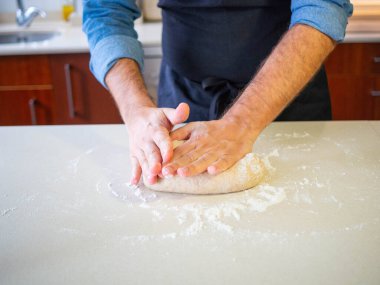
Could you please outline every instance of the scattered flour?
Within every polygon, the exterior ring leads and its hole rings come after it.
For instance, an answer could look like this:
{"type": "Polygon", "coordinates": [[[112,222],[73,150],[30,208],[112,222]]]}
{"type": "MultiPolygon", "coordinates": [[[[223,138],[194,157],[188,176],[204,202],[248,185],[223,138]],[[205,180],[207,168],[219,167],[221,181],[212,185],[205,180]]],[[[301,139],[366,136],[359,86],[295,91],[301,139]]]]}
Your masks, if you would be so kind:
{"type": "MultiPolygon", "coordinates": [[[[217,201],[210,202],[208,199],[204,200],[196,196],[188,196],[184,195],[158,192],[154,192],[141,185],[137,186],[133,186],[127,183],[112,182],[106,184],[107,192],[131,206],[136,206],[150,210],[153,222],[165,222],[166,220],[174,217],[178,226],[182,229],[174,235],[173,234],[167,235],[173,238],[180,236],[192,236],[198,234],[204,230],[218,231],[230,234],[234,234],[234,224],[240,221],[242,216],[251,213],[262,213],[272,206],[281,203],[286,197],[285,187],[276,187],[265,183],[242,192],[230,194],[219,195],[217,201]],[[187,200],[179,204],[173,203],[173,199],[187,200]]],[[[267,165],[270,165],[269,157],[275,156],[279,156],[278,150],[274,150],[266,157],[267,165]]],[[[102,186],[102,182],[97,182],[97,192],[101,192],[102,186]]],[[[271,166],[272,174],[275,169],[271,166]]]]}
{"type": "MultiPolygon", "coordinates": [[[[201,233],[204,231],[215,231],[230,235],[235,235],[239,232],[242,233],[239,222],[243,219],[257,215],[266,211],[271,207],[284,201],[287,197],[286,190],[290,185],[286,185],[279,187],[268,183],[276,172],[276,168],[272,164],[271,160],[274,158],[280,158],[280,152],[277,147],[266,154],[260,154],[261,158],[265,165],[268,171],[268,176],[262,184],[242,192],[217,196],[218,198],[214,200],[199,198],[178,194],[155,192],[148,189],[142,185],[136,186],[131,185],[125,182],[125,178],[116,179],[111,182],[101,181],[96,184],[96,191],[99,193],[106,192],[132,207],[137,207],[145,209],[150,213],[153,222],[164,223],[174,219],[179,229],[176,233],[167,233],[159,235],[162,238],[176,238],[180,236],[193,236],[201,233]],[[174,202],[178,199],[178,203],[174,202]]],[[[308,178],[304,178],[298,186],[303,187],[314,183],[319,186],[323,185],[321,183],[312,181],[308,178]]],[[[311,136],[307,133],[294,133],[283,137],[290,138],[302,138],[311,136]]],[[[310,204],[311,200],[307,193],[302,195],[300,190],[299,193],[300,201],[310,204]]],[[[142,236],[135,236],[133,239],[141,241],[147,239],[142,236]]],[[[308,170],[309,166],[304,165],[300,170],[308,170]]]]}
{"type": "MultiPolygon", "coordinates": [[[[144,235],[126,236],[124,239],[142,241],[153,239],[174,239],[178,237],[194,236],[200,234],[204,231],[212,231],[235,236],[243,235],[248,236],[248,234],[262,240],[275,239],[284,241],[293,234],[282,232],[261,231],[257,229],[241,229],[242,220],[251,219],[265,212],[270,208],[283,202],[289,195],[288,203],[303,204],[302,211],[318,217],[319,213],[315,211],[313,205],[318,197],[318,203],[332,204],[339,210],[343,205],[335,195],[329,180],[318,181],[320,174],[324,171],[319,164],[312,161],[299,165],[295,165],[288,173],[281,168],[281,174],[277,173],[277,165],[293,157],[299,158],[299,153],[314,150],[320,144],[310,144],[305,141],[312,137],[308,132],[292,133],[278,133],[266,138],[273,142],[280,141],[287,142],[294,140],[289,143],[275,143],[277,147],[265,153],[259,154],[268,171],[268,176],[264,183],[246,191],[232,194],[219,195],[215,198],[210,199],[206,197],[198,198],[192,198],[186,195],[154,192],[141,185],[133,186],[125,182],[124,172],[118,176],[113,172],[106,176],[117,178],[109,181],[99,181],[96,185],[96,192],[101,193],[107,193],[126,203],[129,207],[137,207],[145,209],[147,213],[151,215],[153,222],[168,225],[168,221],[176,223],[175,233],[172,229],[159,235],[144,235]],[[284,181],[279,185],[273,177],[284,174],[288,175],[289,179],[284,181]],[[316,195],[316,193],[323,193],[323,195],[316,195]],[[272,165],[276,161],[276,167],[272,165]],[[298,175],[292,175],[294,171],[298,175]]],[[[321,143],[328,142],[335,146],[344,148],[341,144],[328,139],[321,138],[321,143]]],[[[313,235],[310,231],[295,233],[293,237],[313,235]]],[[[349,154],[349,150],[343,152],[349,154]]]]}
{"type": "Polygon", "coordinates": [[[81,160],[82,159],[86,156],[89,155],[95,151],[97,147],[93,147],[87,150],[83,153],[76,157],[76,158],[69,160],[68,166],[67,166],[70,171],[74,174],[77,174],[78,172],[78,167],[81,160]]]}
{"type": "Polygon", "coordinates": [[[12,208],[6,209],[1,211],[0,214],[1,217],[5,216],[9,214],[17,209],[18,208],[14,207],[12,208]]]}

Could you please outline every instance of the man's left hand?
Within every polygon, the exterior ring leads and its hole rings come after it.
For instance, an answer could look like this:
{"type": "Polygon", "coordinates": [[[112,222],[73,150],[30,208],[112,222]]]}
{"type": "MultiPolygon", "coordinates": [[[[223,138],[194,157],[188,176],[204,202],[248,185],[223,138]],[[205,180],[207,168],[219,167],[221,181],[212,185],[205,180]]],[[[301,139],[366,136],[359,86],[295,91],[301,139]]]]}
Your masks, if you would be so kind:
{"type": "Polygon", "coordinates": [[[214,175],[224,171],[233,165],[246,154],[252,151],[252,146],[258,135],[259,134],[251,131],[238,121],[224,119],[205,122],[192,122],[172,132],[170,136],[172,140],[185,140],[185,142],[174,150],[174,155],[173,160],[165,165],[162,170],[163,176],[169,176],[177,174],[184,177],[193,176],[202,173],[206,171],[210,174],[214,175]]]}

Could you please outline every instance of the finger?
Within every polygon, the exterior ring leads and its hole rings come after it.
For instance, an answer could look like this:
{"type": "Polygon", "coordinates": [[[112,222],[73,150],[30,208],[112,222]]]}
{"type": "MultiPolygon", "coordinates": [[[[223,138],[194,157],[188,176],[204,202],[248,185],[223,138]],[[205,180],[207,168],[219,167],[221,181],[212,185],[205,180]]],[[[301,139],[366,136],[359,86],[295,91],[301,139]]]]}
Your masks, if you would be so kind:
{"type": "Polygon", "coordinates": [[[216,153],[206,153],[203,155],[195,161],[187,166],[178,169],[177,171],[180,176],[184,176],[185,177],[197,175],[206,171],[211,164],[215,163],[215,162],[218,158],[216,153]]]}
{"type": "Polygon", "coordinates": [[[141,177],[142,170],[139,163],[137,158],[133,156],[131,158],[132,172],[132,176],[130,182],[133,185],[137,185],[141,177]]]}
{"type": "Polygon", "coordinates": [[[208,173],[212,175],[215,175],[220,173],[226,170],[235,164],[236,162],[233,158],[232,156],[223,155],[214,163],[207,168],[208,173]]]}
{"type": "Polygon", "coordinates": [[[183,144],[177,147],[173,152],[173,158],[170,162],[165,164],[162,168],[162,172],[165,177],[169,177],[174,175],[175,174],[177,169],[182,165],[178,164],[178,162],[182,160],[185,155],[187,155],[196,149],[196,144],[193,142],[188,141],[183,144]]]}
{"type": "Polygon", "coordinates": [[[188,140],[194,128],[194,124],[190,123],[186,125],[175,130],[170,133],[170,136],[172,140],[188,140]]]}
{"type": "Polygon", "coordinates": [[[164,129],[156,131],[153,135],[153,140],[159,149],[162,158],[162,162],[165,163],[171,160],[173,156],[173,146],[172,141],[167,130],[163,128],[164,129]]]}
{"type": "Polygon", "coordinates": [[[151,143],[147,144],[144,149],[144,154],[146,158],[148,165],[148,172],[146,173],[148,176],[157,176],[157,174],[161,172],[161,157],[160,152],[158,148],[155,144],[151,143]]]}
{"type": "Polygon", "coordinates": [[[153,184],[157,181],[156,176],[154,176],[150,175],[149,164],[144,152],[142,151],[141,150],[138,156],[139,163],[142,169],[142,174],[144,177],[144,181],[145,181],[150,184],[153,184]]]}
{"type": "Polygon", "coordinates": [[[162,109],[164,113],[171,123],[173,125],[174,125],[185,122],[188,118],[190,113],[190,108],[188,104],[186,103],[180,103],[177,107],[176,109],[170,108],[162,108],[162,109]]]}
{"type": "Polygon", "coordinates": [[[167,170],[169,170],[170,174],[172,175],[176,173],[176,172],[181,176],[186,176],[187,171],[185,167],[186,167],[198,159],[203,153],[202,154],[199,150],[195,150],[187,153],[181,157],[173,160],[174,161],[168,164],[168,165],[164,167],[163,172],[164,176],[165,175],[167,170]],[[181,169],[179,168],[185,168],[178,172],[177,170],[181,169]]]}

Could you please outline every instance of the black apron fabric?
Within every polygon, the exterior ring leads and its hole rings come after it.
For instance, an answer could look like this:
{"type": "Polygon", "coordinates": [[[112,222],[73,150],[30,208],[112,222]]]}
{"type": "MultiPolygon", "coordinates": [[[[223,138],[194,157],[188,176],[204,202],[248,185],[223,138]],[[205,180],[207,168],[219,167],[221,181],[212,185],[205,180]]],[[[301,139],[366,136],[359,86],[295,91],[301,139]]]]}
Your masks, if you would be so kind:
{"type": "MultiPolygon", "coordinates": [[[[158,103],[160,107],[175,107],[181,102],[187,102],[190,106],[191,113],[188,121],[214,120],[220,117],[228,106],[232,103],[242,89],[251,79],[261,64],[288,28],[290,17],[290,0],[161,0],[158,5],[162,8],[163,24],[163,57],[158,94],[158,103]]],[[[300,96],[279,116],[278,120],[322,120],[331,118],[330,104],[326,79],[322,69],[300,96]]]]}

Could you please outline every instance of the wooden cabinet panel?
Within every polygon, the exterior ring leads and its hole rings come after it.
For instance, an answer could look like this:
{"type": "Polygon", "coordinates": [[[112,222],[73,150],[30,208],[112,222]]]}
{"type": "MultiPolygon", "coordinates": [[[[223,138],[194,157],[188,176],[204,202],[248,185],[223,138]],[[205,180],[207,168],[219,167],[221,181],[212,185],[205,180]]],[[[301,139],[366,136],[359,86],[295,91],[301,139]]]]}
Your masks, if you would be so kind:
{"type": "Polygon", "coordinates": [[[48,87],[51,83],[50,71],[48,57],[45,55],[35,55],[29,56],[4,56],[0,57],[0,86],[33,85],[48,85],[48,87]]]}
{"type": "Polygon", "coordinates": [[[363,73],[365,74],[369,74],[373,75],[375,74],[380,75],[380,43],[373,43],[371,44],[365,44],[363,50],[363,65],[362,63],[363,69],[363,73]]]}
{"type": "Polygon", "coordinates": [[[8,91],[0,91],[0,104],[1,108],[0,117],[0,125],[30,125],[35,124],[39,125],[48,124],[52,124],[53,120],[53,113],[51,107],[51,90],[10,90],[8,91]]]}
{"type": "Polygon", "coordinates": [[[52,55],[49,57],[52,74],[52,79],[54,88],[53,92],[55,100],[56,112],[55,124],[78,124],[101,123],[121,123],[122,121],[116,106],[111,96],[105,88],[99,84],[89,70],[89,54],[70,54],[68,55],[52,55]]]}
{"type": "Polygon", "coordinates": [[[372,119],[379,120],[380,120],[380,76],[373,76],[373,77],[366,79],[370,82],[367,82],[363,85],[368,86],[366,91],[364,91],[366,95],[366,96],[370,95],[372,102],[372,119]]]}
{"type": "Polygon", "coordinates": [[[380,83],[380,44],[376,43],[370,43],[366,44],[358,43],[342,44],[337,47],[325,62],[331,97],[333,115],[333,119],[338,120],[347,120],[380,119],[380,107],[378,94],[380,90],[379,81],[380,83]]]}
{"type": "Polygon", "coordinates": [[[44,55],[34,55],[30,56],[4,56],[0,57],[0,125],[20,125],[43,124],[52,124],[54,115],[52,108],[52,95],[51,91],[52,87],[48,57],[44,55]]]}
{"type": "Polygon", "coordinates": [[[339,44],[327,59],[325,63],[326,69],[328,75],[334,74],[338,74],[342,75],[344,74],[351,75],[360,75],[362,71],[362,62],[363,44],[339,44]]]}
{"type": "Polygon", "coordinates": [[[362,77],[350,77],[343,75],[329,76],[329,81],[331,97],[333,116],[334,120],[367,120],[376,119],[374,116],[376,112],[375,101],[375,97],[371,96],[369,84],[371,82],[362,77]]]}

